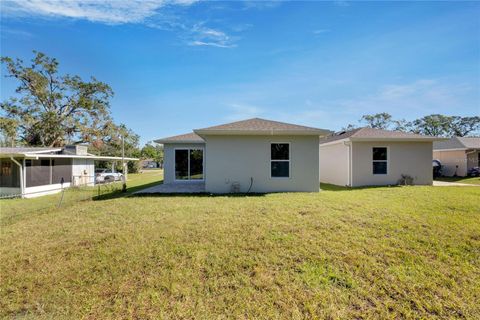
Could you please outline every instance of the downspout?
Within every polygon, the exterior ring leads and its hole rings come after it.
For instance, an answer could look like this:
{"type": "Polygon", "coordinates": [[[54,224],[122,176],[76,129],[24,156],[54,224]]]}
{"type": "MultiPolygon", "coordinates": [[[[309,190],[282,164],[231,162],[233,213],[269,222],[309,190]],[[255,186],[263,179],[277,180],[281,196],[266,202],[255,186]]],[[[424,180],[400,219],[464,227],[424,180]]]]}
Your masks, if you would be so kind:
{"type": "Polygon", "coordinates": [[[23,167],[21,163],[20,163],[11,156],[10,159],[19,167],[20,177],[20,184],[21,194],[21,198],[24,198],[25,189],[24,186],[24,180],[23,167]]]}
{"type": "Polygon", "coordinates": [[[352,145],[351,141],[346,141],[345,140],[344,145],[348,147],[348,186],[351,187],[352,187],[352,145]]]}

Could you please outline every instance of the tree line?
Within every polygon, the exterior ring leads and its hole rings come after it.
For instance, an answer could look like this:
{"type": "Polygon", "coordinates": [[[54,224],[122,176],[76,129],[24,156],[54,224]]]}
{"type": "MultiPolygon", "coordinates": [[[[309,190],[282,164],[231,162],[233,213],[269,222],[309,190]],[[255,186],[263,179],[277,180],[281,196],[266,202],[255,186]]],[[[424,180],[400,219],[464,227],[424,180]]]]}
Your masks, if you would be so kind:
{"type": "MultiPolygon", "coordinates": [[[[126,157],[150,157],[162,161],[164,149],[148,144],[143,149],[139,148],[139,135],[124,124],[114,122],[110,110],[110,100],[114,94],[112,88],[107,84],[92,77],[86,81],[77,75],[59,74],[59,61],[40,52],[34,51],[34,56],[29,63],[8,57],[1,57],[1,62],[5,70],[5,77],[15,79],[18,85],[15,91],[15,95],[0,103],[0,146],[19,146],[59,147],[69,144],[89,144],[89,152],[98,155],[122,156],[122,141],[126,157]]],[[[129,163],[129,171],[136,171],[136,163],[129,163]]]]}
{"type": "Polygon", "coordinates": [[[462,137],[471,136],[475,136],[479,134],[480,126],[480,116],[469,116],[465,117],[457,116],[450,116],[439,114],[431,114],[412,121],[408,121],[404,119],[395,119],[388,113],[384,112],[370,115],[363,115],[359,122],[359,126],[351,124],[341,129],[347,131],[363,126],[380,129],[401,131],[433,136],[451,137],[456,136],[462,137]]]}

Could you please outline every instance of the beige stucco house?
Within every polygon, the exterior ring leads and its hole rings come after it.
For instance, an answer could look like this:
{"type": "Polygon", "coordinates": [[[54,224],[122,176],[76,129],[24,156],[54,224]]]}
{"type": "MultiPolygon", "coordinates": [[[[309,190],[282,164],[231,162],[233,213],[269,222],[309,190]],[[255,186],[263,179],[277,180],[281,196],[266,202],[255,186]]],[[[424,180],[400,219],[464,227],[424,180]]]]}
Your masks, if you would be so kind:
{"type": "Polygon", "coordinates": [[[435,142],[433,145],[433,157],[441,162],[442,166],[442,174],[446,176],[466,176],[468,171],[469,170],[474,167],[480,167],[480,137],[454,137],[448,140],[435,142]]]}
{"type": "Polygon", "coordinates": [[[432,167],[432,143],[440,138],[396,131],[392,131],[368,128],[360,128],[355,130],[340,132],[320,140],[320,182],[344,186],[353,186],[397,185],[403,174],[413,178],[413,184],[420,185],[431,185],[433,180],[432,167]]]}
{"type": "Polygon", "coordinates": [[[154,141],[164,145],[164,184],[193,183],[204,184],[204,191],[212,193],[249,192],[259,193],[289,191],[319,192],[319,138],[332,133],[326,130],[262,119],[256,118],[195,130],[191,133],[161,139],[154,141]]]}

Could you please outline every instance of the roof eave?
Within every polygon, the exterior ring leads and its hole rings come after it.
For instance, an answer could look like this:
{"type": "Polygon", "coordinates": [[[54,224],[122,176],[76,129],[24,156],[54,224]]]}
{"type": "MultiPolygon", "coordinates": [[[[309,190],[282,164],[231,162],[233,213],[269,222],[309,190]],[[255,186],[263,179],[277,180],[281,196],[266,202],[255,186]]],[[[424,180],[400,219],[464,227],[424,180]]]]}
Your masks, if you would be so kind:
{"type": "Polygon", "coordinates": [[[123,157],[125,158],[120,157],[106,156],[100,156],[84,155],[86,156],[78,155],[74,155],[54,154],[22,153],[11,153],[7,154],[0,154],[0,157],[4,158],[8,158],[13,157],[29,159],[48,158],[64,158],[81,159],[104,160],[120,160],[124,159],[126,161],[136,161],[140,160],[137,158],[123,157]]]}
{"type": "Polygon", "coordinates": [[[155,143],[162,144],[204,144],[205,142],[206,141],[194,140],[177,140],[161,139],[157,139],[159,140],[154,140],[155,143]]]}
{"type": "Polygon", "coordinates": [[[212,129],[195,129],[193,132],[200,136],[217,135],[244,135],[248,136],[255,135],[282,135],[305,136],[324,136],[328,135],[332,133],[331,131],[318,129],[319,130],[234,130],[212,129]]]}
{"type": "Polygon", "coordinates": [[[403,137],[399,138],[391,137],[352,137],[348,138],[352,141],[363,142],[373,142],[377,141],[392,142],[428,142],[441,141],[448,140],[447,138],[429,137],[403,137]]]}

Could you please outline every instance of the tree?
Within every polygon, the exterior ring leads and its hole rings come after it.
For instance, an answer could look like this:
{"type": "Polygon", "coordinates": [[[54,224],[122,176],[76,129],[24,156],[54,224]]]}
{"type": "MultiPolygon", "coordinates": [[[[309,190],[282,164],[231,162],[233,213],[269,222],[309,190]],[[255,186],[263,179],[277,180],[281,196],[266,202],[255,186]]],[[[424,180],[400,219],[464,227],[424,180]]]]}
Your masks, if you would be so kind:
{"type": "MultiPolygon", "coordinates": [[[[138,147],[140,137],[134,132],[123,124],[116,125],[112,122],[108,122],[103,130],[103,136],[100,138],[92,142],[90,152],[97,155],[104,155],[120,157],[122,156],[122,138],[123,140],[124,153],[125,157],[131,157],[140,158],[140,151],[138,147]]],[[[129,172],[138,172],[137,162],[127,162],[129,172]]],[[[117,162],[117,169],[121,169],[121,163],[117,162]]],[[[100,166],[106,166],[108,163],[104,163],[100,166]]]]}
{"type": "Polygon", "coordinates": [[[158,144],[154,146],[153,144],[148,143],[142,148],[141,153],[141,157],[145,159],[149,159],[147,158],[153,159],[157,162],[163,162],[163,146],[158,144]]]}
{"type": "Polygon", "coordinates": [[[29,145],[48,146],[60,146],[73,139],[77,139],[81,142],[89,142],[102,135],[106,123],[110,122],[109,100],[113,95],[112,89],[106,84],[97,80],[93,77],[87,82],[83,81],[79,76],[59,75],[58,70],[59,63],[55,58],[51,58],[40,52],[34,51],[35,56],[31,61],[31,65],[25,65],[21,59],[14,60],[8,57],[2,57],[1,62],[7,67],[6,77],[17,79],[19,83],[16,92],[21,98],[12,98],[0,104],[1,109],[7,118],[17,121],[18,125],[18,131],[22,140],[29,145]]]}
{"type": "Polygon", "coordinates": [[[425,135],[436,136],[451,136],[450,127],[451,129],[451,124],[453,117],[439,114],[433,114],[431,115],[425,116],[419,119],[417,119],[412,122],[413,126],[413,132],[425,135]]]}
{"type": "Polygon", "coordinates": [[[360,121],[362,122],[366,122],[368,126],[372,128],[383,129],[388,129],[392,122],[392,117],[390,114],[383,112],[385,113],[379,113],[371,115],[363,115],[360,121]]]}
{"type": "Polygon", "coordinates": [[[404,119],[399,119],[401,120],[393,120],[392,122],[393,126],[393,130],[398,131],[402,131],[406,132],[414,130],[413,129],[413,123],[408,121],[404,119]]]}
{"type": "Polygon", "coordinates": [[[450,124],[450,136],[458,136],[463,137],[480,130],[480,117],[478,116],[468,117],[464,117],[454,116],[450,124]]]}
{"type": "Polygon", "coordinates": [[[3,117],[0,117],[0,132],[3,138],[2,139],[0,143],[3,146],[11,146],[11,147],[15,146],[15,143],[17,135],[17,129],[18,125],[16,121],[16,120],[3,117]]]}
{"type": "Polygon", "coordinates": [[[341,128],[343,129],[340,131],[350,131],[355,129],[358,128],[357,126],[352,124],[348,124],[347,126],[341,128]]]}

